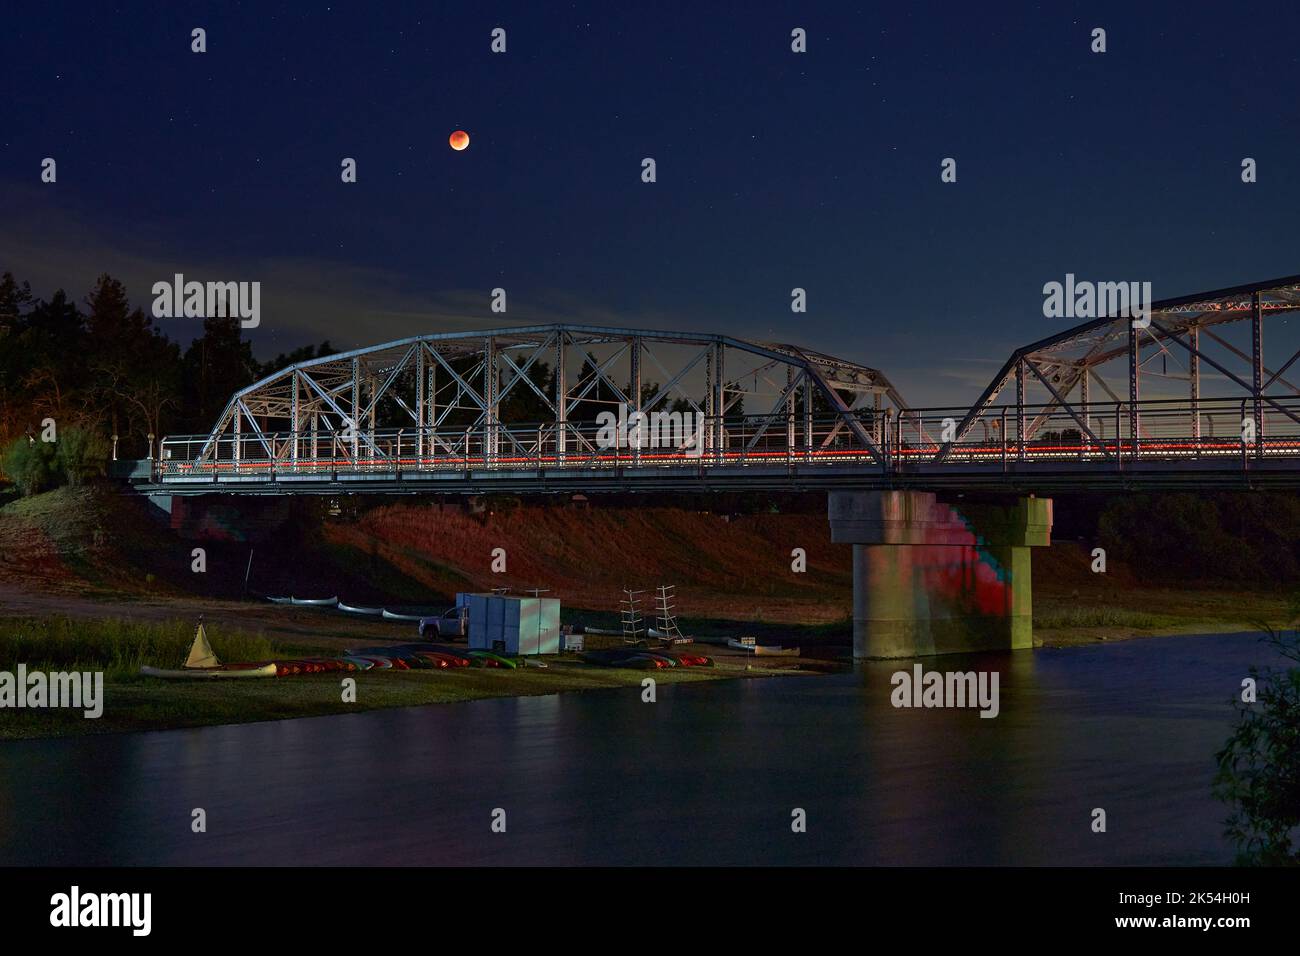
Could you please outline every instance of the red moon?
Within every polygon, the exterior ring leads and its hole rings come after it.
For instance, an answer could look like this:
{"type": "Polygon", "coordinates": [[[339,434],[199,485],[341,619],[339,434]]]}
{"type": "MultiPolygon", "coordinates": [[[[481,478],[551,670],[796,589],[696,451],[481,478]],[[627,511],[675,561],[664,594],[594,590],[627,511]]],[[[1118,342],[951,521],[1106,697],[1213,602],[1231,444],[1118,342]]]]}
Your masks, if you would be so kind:
{"type": "Polygon", "coordinates": [[[469,144],[469,136],[464,130],[457,130],[450,135],[449,140],[450,146],[455,150],[460,151],[466,149],[469,144]]]}

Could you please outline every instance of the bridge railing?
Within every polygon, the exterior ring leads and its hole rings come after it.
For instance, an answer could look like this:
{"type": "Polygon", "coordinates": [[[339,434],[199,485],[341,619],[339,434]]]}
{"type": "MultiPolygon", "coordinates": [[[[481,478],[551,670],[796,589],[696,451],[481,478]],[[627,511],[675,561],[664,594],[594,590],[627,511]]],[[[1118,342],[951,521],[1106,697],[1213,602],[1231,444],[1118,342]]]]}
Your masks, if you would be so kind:
{"type": "Polygon", "coordinates": [[[923,462],[955,464],[991,463],[1005,466],[1018,461],[1093,461],[1121,467],[1125,461],[1218,458],[1300,457],[1300,397],[1270,397],[1256,405],[1253,399],[1229,398],[1201,399],[1195,405],[1186,399],[1149,399],[1134,404],[1122,401],[1094,402],[1063,407],[1059,404],[992,407],[969,423],[964,420],[964,410],[927,409],[904,412],[895,423],[895,439],[891,445],[891,459],[901,465],[923,462]]]}
{"type": "Polygon", "coordinates": [[[373,430],[329,430],[224,434],[212,442],[207,435],[171,436],[162,440],[157,469],[162,477],[214,475],[305,474],[340,472],[379,473],[496,468],[570,468],[679,467],[702,463],[881,459],[880,447],[888,438],[887,418],[873,411],[854,414],[851,425],[838,415],[798,421],[785,416],[697,416],[682,423],[661,422],[604,426],[591,422],[480,425],[468,428],[413,428],[373,430]]]}
{"type": "Polygon", "coordinates": [[[1202,399],[1195,409],[1186,399],[1091,403],[1085,407],[1011,405],[992,408],[966,424],[964,408],[911,409],[900,412],[868,410],[805,419],[787,415],[695,417],[680,428],[627,425],[603,428],[595,422],[481,425],[470,427],[242,433],[222,435],[209,445],[209,436],[172,436],[163,440],[154,471],[163,479],[261,476],[393,475],[410,472],[566,469],[604,470],[762,465],[866,464],[885,472],[944,467],[1013,467],[1020,462],[1083,462],[1118,468],[1138,459],[1220,458],[1241,460],[1281,456],[1300,457],[1300,398],[1270,398],[1256,407],[1253,399],[1202,399]]]}

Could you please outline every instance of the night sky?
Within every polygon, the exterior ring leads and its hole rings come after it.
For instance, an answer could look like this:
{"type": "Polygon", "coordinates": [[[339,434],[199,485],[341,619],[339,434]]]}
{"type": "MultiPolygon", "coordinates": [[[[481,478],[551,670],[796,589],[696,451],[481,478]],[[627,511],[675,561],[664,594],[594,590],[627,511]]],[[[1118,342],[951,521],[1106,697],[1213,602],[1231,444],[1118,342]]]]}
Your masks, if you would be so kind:
{"type": "MultiPolygon", "coordinates": [[[[100,271],[112,272],[147,309],[152,282],[171,277],[262,282],[262,327],[250,333],[261,356],[323,338],[350,347],[426,332],[557,321],[705,331],[803,344],[886,370],[914,406],[971,400],[1013,348],[1071,323],[1042,317],[1042,284],[1055,279],[1150,280],[1157,298],[1300,272],[1295,223],[1300,204],[1300,18],[1295,5],[1073,4],[606,3],[163,3],[40,3],[10,7],[0,38],[0,264],[46,297],[61,285],[80,300],[100,271]],[[508,290],[509,313],[492,315],[488,295],[498,285],[508,290]],[[807,288],[809,314],[791,314],[790,289],[807,288]],[[456,128],[470,132],[469,150],[452,152],[446,138],[456,128]],[[358,183],[339,181],[344,156],[358,160],[358,183]],[[790,52],[792,28],[808,30],[808,53],[790,52]],[[45,156],[58,160],[58,183],[39,182],[45,156]],[[958,183],[940,182],[942,158],[957,159],[958,183]],[[208,53],[192,54],[190,30],[206,28],[208,53]],[[1241,160],[1257,159],[1259,182],[1242,184],[1241,160]],[[1107,53],[1090,52],[1092,28],[1107,29],[1107,53]],[[493,27],[507,30],[507,53],[489,51],[493,27]],[[641,182],[642,158],[657,160],[657,183],[641,182]]],[[[188,345],[194,322],[159,320],[168,334],[188,345]]]]}

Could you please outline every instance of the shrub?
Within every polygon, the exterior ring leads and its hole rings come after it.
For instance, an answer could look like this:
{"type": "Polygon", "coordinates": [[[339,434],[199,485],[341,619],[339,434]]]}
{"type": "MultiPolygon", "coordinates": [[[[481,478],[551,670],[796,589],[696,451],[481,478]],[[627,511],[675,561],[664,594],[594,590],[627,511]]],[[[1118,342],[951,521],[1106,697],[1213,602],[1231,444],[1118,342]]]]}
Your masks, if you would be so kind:
{"type": "Polygon", "coordinates": [[[63,430],[57,443],[57,453],[59,466],[68,485],[72,487],[79,487],[91,478],[102,477],[106,474],[108,460],[111,453],[108,442],[99,434],[90,430],[76,427],[63,430]]]}
{"type": "MultiPolygon", "coordinates": [[[[1238,847],[1238,862],[1245,865],[1300,865],[1300,852],[1293,841],[1300,825],[1300,665],[1249,671],[1256,682],[1257,700],[1251,704],[1237,700],[1238,722],[1234,732],[1217,756],[1218,770],[1215,780],[1215,794],[1232,808],[1226,823],[1226,834],[1238,847]]],[[[1292,664],[1300,664],[1300,643],[1295,632],[1269,630],[1271,642],[1292,664]]]]}
{"type": "Polygon", "coordinates": [[[11,443],[3,454],[3,471],[25,497],[34,495],[54,486],[58,478],[57,453],[54,443],[32,442],[25,436],[20,436],[11,443]]]}

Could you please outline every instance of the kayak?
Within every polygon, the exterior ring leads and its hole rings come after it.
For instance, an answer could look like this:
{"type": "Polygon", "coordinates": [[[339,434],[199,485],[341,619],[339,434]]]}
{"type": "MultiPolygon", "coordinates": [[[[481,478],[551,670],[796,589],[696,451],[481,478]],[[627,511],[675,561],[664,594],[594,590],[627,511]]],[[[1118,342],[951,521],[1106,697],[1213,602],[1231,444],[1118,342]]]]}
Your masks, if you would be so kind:
{"type": "Polygon", "coordinates": [[[210,668],[168,669],[156,668],[146,665],[141,667],[140,671],[142,675],[167,679],[199,679],[277,677],[277,667],[274,662],[263,665],[232,666],[227,665],[210,668]]]}
{"type": "Polygon", "coordinates": [[[441,669],[446,669],[452,666],[450,662],[444,657],[427,652],[417,652],[417,656],[421,658],[434,668],[441,669]]]}
{"type": "Polygon", "coordinates": [[[373,664],[374,669],[392,669],[393,665],[390,659],[386,657],[373,655],[357,655],[369,661],[373,664]]]}
{"type": "Polygon", "coordinates": [[[348,656],[343,659],[353,664],[358,671],[366,671],[377,666],[374,661],[363,657],[348,656]]]}
{"type": "Polygon", "coordinates": [[[469,667],[471,662],[468,658],[446,652],[422,652],[430,656],[439,658],[446,661],[449,667],[469,667]]]}
{"type": "Polygon", "coordinates": [[[420,666],[417,652],[395,647],[389,648],[366,648],[348,653],[363,656],[382,656],[395,664],[399,661],[405,663],[408,667],[415,666],[420,666]]]}
{"type": "Polygon", "coordinates": [[[609,649],[596,649],[584,651],[579,655],[582,659],[592,663],[608,664],[643,652],[643,648],[611,648],[609,649]]]}
{"type": "Polygon", "coordinates": [[[467,652],[466,656],[475,661],[482,662],[484,666],[493,667],[499,667],[511,669],[516,669],[518,665],[515,660],[501,656],[491,652],[480,650],[472,650],[467,652]]]}
{"type": "Polygon", "coordinates": [[[322,672],[322,668],[319,663],[306,659],[293,659],[280,662],[287,666],[295,669],[294,673],[301,674],[312,674],[322,672]]]}
{"type": "Polygon", "coordinates": [[[607,666],[646,670],[655,669],[659,669],[664,666],[661,662],[653,658],[642,655],[634,655],[613,662],[607,666]]]}
{"type": "Polygon", "coordinates": [[[701,655],[681,654],[677,656],[678,661],[684,666],[712,666],[713,662],[712,659],[701,655]]]}

